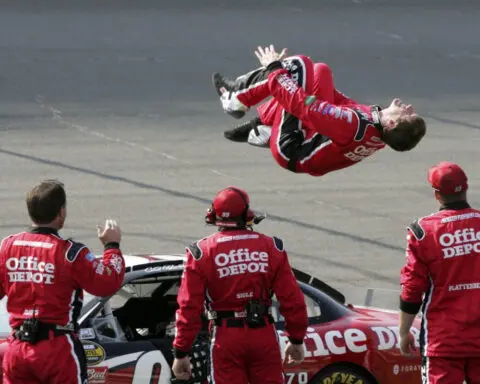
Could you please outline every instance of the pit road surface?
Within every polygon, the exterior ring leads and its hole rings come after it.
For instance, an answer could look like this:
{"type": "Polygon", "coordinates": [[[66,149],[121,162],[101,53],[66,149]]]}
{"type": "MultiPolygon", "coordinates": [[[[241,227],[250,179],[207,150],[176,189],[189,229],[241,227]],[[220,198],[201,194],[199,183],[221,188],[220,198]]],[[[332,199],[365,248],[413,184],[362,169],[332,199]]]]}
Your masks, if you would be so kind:
{"type": "MultiPolygon", "coordinates": [[[[418,216],[427,215],[438,208],[425,178],[428,167],[443,159],[460,163],[470,175],[470,203],[480,203],[478,174],[480,127],[478,68],[480,64],[479,30],[480,8],[472,1],[401,1],[328,1],[322,2],[244,1],[236,5],[218,5],[213,1],[152,2],[61,2],[46,0],[41,7],[24,1],[2,2],[0,17],[0,166],[1,236],[22,230],[29,224],[24,201],[26,191],[41,178],[58,178],[65,183],[69,196],[67,225],[62,234],[86,243],[96,252],[102,251],[94,228],[108,217],[114,217],[123,229],[122,249],[126,253],[183,253],[185,245],[213,231],[203,224],[204,213],[216,191],[231,184],[243,187],[250,193],[253,208],[267,212],[269,216],[257,229],[284,239],[293,266],[306,270],[345,292],[349,301],[362,302],[367,286],[398,291],[399,271],[404,261],[405,227],[418,216]],[[386,104],[398,95],[427,117],[428,133],[423,142],[413,152],[401,154],[386,149],[357,166],[319,178],[293,174],[277,166],[267,150],[226,141],[221,133],[237,122],[223,113],[209,79],[214,70],[233,77],[259,65],[253,51],[257,45],[272,44],[331,64],[338,89],[361,102],[386,104]]],[[[397,292],[382,291],[373,303],[396,308],[397,292]]]]}

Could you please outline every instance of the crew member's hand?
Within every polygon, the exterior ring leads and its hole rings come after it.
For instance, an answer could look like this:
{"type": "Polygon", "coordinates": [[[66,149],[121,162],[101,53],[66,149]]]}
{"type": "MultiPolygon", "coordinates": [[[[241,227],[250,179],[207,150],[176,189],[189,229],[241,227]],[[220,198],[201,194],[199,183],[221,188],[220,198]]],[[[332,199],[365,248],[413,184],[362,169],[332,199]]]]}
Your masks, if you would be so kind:
{"type": "Polygon", "coordinates": [[[99,226],[97,226],[97,230],[99,239],[104,245],[113,242],[120,243],[121,239],[121,232],[120,228],[114,220],[107,219],[105,223],[105,227],[103,229],[99,226]]]}
{"type": "Polygon", "coordinates": [[[260,46],[258,46],[256,52],[255,50],[255,54],[259,60],[261,65],[263,66],[267,66],[271,63],[275,61],[281,60],[286,57],[287,53],[287,48],[284,48],[280,54],[276,52],[274,47],[275,46],[271,45],[268,47],[263,48],[260,46]]]}
{"type": "Polygon", "coordinates": [[[284,355],[285,353],[284,361],[283,359],[283,364],[287,367],[292,367],[299,364],[303,362],[304,358],[304,345],[302,344],[299,345],[288,342],[285,348],[284,355]]]}
{"type": "Polygon", "coordinates": [[[413,335],[410,333],[406,334],[408,335],[400,334],[400,350],[402,354],[403,355],[409,357],[414,357],[414,355],[416,348],[415,348],[413,335]]]}
{"type": "Polygon", "coordinates": [[[183,358],[175,358],[173,363],[172,370],[175,376],[178,380],[188,380],[191,376],[191,367],[190,360],[188,356],[187,356],[183,358]]]}

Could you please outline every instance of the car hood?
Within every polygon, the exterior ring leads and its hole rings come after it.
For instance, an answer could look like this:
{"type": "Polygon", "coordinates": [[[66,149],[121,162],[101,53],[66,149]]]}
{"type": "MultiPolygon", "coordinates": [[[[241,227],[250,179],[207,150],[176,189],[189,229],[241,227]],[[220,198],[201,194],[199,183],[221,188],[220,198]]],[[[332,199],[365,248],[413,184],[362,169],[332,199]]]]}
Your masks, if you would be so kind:
{"type": "MultiPolygon", "coordinates": [[[[397,310],[393,310],[374,307],[357,306],[353,305],[347,305],[358,316],[357,320],[362,321],[371,322],[392,323],[395,325],[399,325],[399,318],[400,312],[397,310]]],[[[418,316],[414,321],[414,325],[419,326],[420,324],[420,319],[418,316]]]]}

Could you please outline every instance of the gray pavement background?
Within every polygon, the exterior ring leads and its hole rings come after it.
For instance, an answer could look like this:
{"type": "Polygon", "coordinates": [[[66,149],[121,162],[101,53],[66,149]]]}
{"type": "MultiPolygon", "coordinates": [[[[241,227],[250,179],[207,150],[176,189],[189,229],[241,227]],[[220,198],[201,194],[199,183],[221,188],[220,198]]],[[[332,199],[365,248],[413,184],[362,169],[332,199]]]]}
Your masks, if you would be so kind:
{"type": "MultiPolygon", "coordinates": [[[[125,252],[183,253],[184,245],[211,232],[211,228],[203,226],[203,216],[215,191],[233,183],[250,191],[253,206],[271,215],[258,229],[284,239],[294,266],[308,271],[347,293],[348,300],[360,303],[367,287],[397,290],[399,271],[404,261],[405,226],[416,217],[428,214],[437,208],[426,180],[426,168],[443,159],[459,162],[469,173],[471,184],[470,201],[480,203],[477,147],[480,139],[479,84],[480,49],[478,44],[480,9],[477,1],[333,1],[184,1],[43,1],[2,1],[0,8],[0,115],[0,236],[21,230],[28,224],[24,203],[25,192],[40,179],[54,176],[64,181],[69,194],[68,221],[63,234],[85,242],[96,252],[101,251],[94,226],[112,215],[124,228],[123,248],[125,252]],[[400,154],[387,149],[359,165],[321,178],[292,174],[276,166],[268,151],[225,141],[221,132],[236,122],[223,113],[209,80],[212,70],[235,76],[258,65],[252,50],[258,45],[271,43],[331,64],[338,89],[361,102],[388,103],[396,95],[416,104],[418,110],[427,117],[428,133],[422,144],[412,153],[400,154]]],[[[396,293],[384,293],[378,304],[396,307],[396,293]]]]}

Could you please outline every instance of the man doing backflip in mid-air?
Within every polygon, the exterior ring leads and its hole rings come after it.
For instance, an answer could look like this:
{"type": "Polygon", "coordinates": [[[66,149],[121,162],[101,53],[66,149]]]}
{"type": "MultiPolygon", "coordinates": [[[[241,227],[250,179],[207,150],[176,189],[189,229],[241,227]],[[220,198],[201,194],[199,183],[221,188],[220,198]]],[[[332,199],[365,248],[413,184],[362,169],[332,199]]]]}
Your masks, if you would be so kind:
{"type": "Polygon", "coordinates": [[[335,88],[331,69],[324,63],[313,63],[311,59],[302,55],[286,57],[286,48],[279,54],[272,45],[265,48],[259,47],[255,53],[262,66],[232,81],[217,73],[213,73],[213,84],[220,98],[224,111],[236,119],[242,118],[249,109],[271,96],[273,97],[258,107],[258,117],[224,133],[227,139],[238,142],[243,142],[262,147],[269,147],[274,158],[280,166],[296,173],[305,173],[315,176],[321,176],[333,171],[351,166],[370,156],[387,145],[396,151],[408,151],[413,149],[426,134],[425,120],[417,114],[411,105],[406,105],[399,99],[394,99],[388,107],[360,104],[344,95],[335,88]]]}

